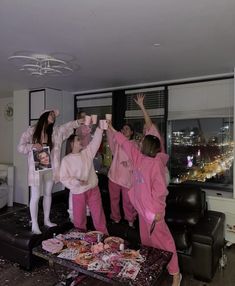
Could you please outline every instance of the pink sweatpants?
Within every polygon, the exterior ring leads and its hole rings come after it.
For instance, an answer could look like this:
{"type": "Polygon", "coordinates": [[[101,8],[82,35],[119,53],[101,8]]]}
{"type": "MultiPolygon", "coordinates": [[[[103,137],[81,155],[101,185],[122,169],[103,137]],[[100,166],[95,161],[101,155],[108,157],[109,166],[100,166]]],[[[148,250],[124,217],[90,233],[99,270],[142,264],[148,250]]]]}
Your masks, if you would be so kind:
{"type": "Polygon", "coordinates": [[[74,226],[82,230],[86,230],[87,219],[86,214],[86,204],[89,207],[94,225],[95,229],[102,232],[106,234],[108,234],[108,232],[106,226],[106,221],[102,205],[101,197],[99,188],[97,185],[96,187],[85,192],[80,194],[74,194],[72,195],[73,207],[73,220],[74,226]]]}
{"type": "Polygon", "coordinates": [[[179,273],[178,259],[175,244],[173,238],[167,225],[164,220],[156,224],[153,232],[150,237],[150,230],[151,224],[147,223],[144,219],[144,218],[139,215],[140,234],[141,238],[141,243],[144,245],[153,247],[164,250],[169,251],[173,253],[173,255],[167,267],[169,274],[173,275],[179,273]]]}
{"type": "Polygon", "coordinates": [[[122,192],[122,202],[125,218],[128,222],[134,222],[134,221],[136,217],[137,213],[130,201],[128,194],[129,189],[121,186],[109,180],[109,192],[110,196],[111,214],[111,218],[115,221],[120,221],[121,217],[120,210],[119,202],[120,204],[120,195],[122,192]]]}

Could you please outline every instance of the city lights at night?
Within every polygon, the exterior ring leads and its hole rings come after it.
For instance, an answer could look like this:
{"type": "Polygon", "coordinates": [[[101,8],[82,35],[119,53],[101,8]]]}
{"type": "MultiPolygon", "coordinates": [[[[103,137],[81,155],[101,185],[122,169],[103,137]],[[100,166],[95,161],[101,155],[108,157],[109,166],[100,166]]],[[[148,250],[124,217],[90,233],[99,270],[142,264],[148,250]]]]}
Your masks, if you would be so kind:
{"type": "Polygon", "coordinates": [[[209,132],[204,132],[198,127],[174,129],[171,134],[171,157],[170,162],[171,176],[171,180],[173,183],[192,182],[202,182],[213,183],[232,184],[232,180],[234,153],[234,144],[232,130],[233,130],[233,126],[227,124],[220,127],[217,126],[217,131],[209,132]]]}

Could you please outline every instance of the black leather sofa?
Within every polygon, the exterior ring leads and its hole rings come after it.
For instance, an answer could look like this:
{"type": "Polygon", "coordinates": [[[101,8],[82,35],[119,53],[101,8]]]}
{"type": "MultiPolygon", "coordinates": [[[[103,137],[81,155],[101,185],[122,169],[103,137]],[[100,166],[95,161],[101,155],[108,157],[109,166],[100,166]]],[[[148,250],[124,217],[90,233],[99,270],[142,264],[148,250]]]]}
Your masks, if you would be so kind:
{"type": "Polygon", "coordinates": [[[69,220],[67,211],[68,205],[68,191],[62,191],[57,193],[53,194],[51,214],[51,220],[57,224],[57,226],[51,228],[43,227],[43,222],[42,203],[40,200],[39,223],[42,233],[41,235],[36,235],[31,232],[29,208],[25,206],[23,206],[14,211],[8,211],[0,216],[0,256],[13,262],[17,263],[22,267],[28,270],[32,268],[36,259],[32,254],[33,247],[37,246],[44,240],[52,237],[54,233],[62,233],[74,226],[69,220]]]}
{"type": "MultiPolygon", "coordinates": [[[[170,229],[175,241],[178,255],[180,268],[182,273],[191,273],[197,279],[203,281],[211,281],[218,266],[219,260],[222,254],[222,250],[224,246],[224,231],[225,217],[224,213],[213,211],[208,211],[207,206],[205,192],[198,187],[185,185],[169,185],[169,193],[167,199],[166,215],[165,219],[170,229]]],[[[133,247],[138,248],[140,240],[138,225],[138,220],[135,224],[135,229],[128,227],[128,225],[124,220],[119,224],[112,223],[109,219],[110,210],[108,188],[108,179],[104,176],[100,174],[100,186],[103,202],[104,209],[107,216],[109,235],[117,235],[131,242],[133,247]]]]}

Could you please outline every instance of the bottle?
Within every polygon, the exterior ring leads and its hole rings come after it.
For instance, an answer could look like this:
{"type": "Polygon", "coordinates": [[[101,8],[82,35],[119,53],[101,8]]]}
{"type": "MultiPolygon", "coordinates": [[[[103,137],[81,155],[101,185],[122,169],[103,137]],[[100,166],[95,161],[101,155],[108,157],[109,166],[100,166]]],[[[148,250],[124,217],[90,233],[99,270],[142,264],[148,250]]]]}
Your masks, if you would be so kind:
{"type": "Polygon", "coordinates": [[[103,144],[103,165],[108,168],[110,167],[112,160],[112,154],[107,140],[107,136],[105,134],[103,141],[104,139],[103,144]]]}

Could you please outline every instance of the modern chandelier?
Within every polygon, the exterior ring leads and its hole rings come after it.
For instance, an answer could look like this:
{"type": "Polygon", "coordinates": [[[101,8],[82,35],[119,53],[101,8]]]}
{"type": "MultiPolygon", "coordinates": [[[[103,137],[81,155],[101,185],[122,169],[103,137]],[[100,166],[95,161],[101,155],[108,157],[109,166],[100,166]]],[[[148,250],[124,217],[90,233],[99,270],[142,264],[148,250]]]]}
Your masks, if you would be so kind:
{"type": "Polygon", "coordinates": [[[72,63],[60,58],[45,54],[38,54],[34,53],[30,54],[20,53],[16,53],[8,58],[8,60],[12,62],[16,65],[19,70],[27,73],[31,75],[39,76],[54,75],[52,76],[61,75],[68,75],[73,72],[72,63]]]}

